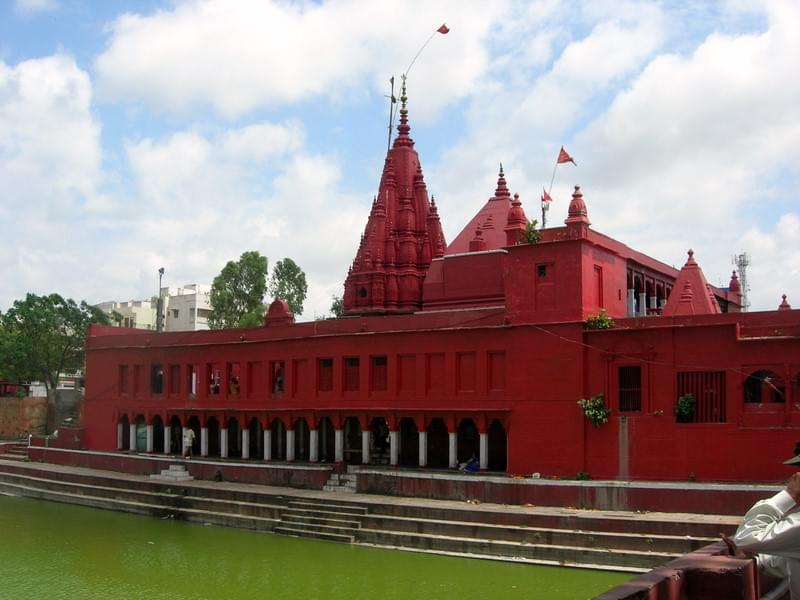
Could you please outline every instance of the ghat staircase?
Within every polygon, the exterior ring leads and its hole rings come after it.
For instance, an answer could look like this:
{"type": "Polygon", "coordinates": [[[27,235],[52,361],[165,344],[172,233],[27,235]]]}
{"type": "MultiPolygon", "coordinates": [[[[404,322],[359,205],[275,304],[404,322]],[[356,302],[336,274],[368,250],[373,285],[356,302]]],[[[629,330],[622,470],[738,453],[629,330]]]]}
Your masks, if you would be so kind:
{"type": "MultiPolygon", "coordinates": [[[[558,508],[468,504],[456,502],[273,487],[225,482],[185,480],[177,467],[169,481],[118,473],[19,461],[0,456],[0,494],[17,495],[165,518],[371,546],[477,558],[638,572],[643,572],[717,540],[719,532],[733,532],[737,521],[734,517],[699,515],[643,514],[558,508]]],[[[333,486],[351,488],[348,477],[333,486]]]]}

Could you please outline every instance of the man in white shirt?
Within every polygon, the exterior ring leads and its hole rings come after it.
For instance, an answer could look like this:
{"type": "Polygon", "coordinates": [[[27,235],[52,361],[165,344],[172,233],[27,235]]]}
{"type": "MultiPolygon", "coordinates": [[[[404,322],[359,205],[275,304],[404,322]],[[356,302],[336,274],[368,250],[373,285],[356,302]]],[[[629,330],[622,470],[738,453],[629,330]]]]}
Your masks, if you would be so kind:
{"type": "MultiPolygon", "coordinates": [[[[800,471],[789,477],[786,488],[770,498],[756,503],[746,514],[742,523],[731,540],[727,540],[732,551],[737,554],[757,554],[758,565],[769,574],[777,577],[789,579],[792,600],[800,600],[800,511],[797,510],[800,503],[800,471]]],[[[800,454],[784,463],[789,465],[800,464],[800,454]]]]}

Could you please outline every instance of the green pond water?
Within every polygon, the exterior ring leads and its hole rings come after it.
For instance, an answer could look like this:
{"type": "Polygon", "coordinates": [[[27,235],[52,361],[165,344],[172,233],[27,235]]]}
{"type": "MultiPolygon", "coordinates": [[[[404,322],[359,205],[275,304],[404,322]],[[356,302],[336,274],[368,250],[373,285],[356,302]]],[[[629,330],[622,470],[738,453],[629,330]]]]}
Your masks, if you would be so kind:
{"type": "Polygon", "coordinates": [[[626,574],[503,563],[367,548],[129,515],[95,509],[0,495],[0,599],[140,599],[153,600],[266,598],[271,599],[350,599],[383,600],[423,598],[486,599],[492,598],[585,599],[600,593],[632,577],[626,574]]]}

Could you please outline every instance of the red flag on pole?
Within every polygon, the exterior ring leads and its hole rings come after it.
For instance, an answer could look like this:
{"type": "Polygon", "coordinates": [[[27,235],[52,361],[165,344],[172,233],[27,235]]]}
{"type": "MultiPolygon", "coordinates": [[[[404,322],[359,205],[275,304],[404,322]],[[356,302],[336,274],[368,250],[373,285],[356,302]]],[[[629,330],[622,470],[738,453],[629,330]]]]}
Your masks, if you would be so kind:
{"type": "Polygon", "coordinates": [[[541,198],[542,202],[551,202],[552,200],[551,196],[547,193],[547,191],[543,189],[543,194],[541,198]]]}
{"type": "Polygon", "coordinates": [[[442,34],[446,34],[450,31],[446,24],[442,24],[436,31],[442,34]]]}
{"type": "Polygon", "coordinates": [[[572,162],[575,166],[576,164],[574,160],[565,150],[562,145],[557,161],[558,165],[559,164],[570,162],[572,162]]]}

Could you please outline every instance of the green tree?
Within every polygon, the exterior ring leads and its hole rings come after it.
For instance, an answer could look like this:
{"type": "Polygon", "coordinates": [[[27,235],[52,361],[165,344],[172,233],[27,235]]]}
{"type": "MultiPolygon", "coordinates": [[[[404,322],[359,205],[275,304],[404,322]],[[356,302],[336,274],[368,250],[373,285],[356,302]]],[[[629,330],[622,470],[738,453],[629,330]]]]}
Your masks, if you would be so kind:
{"type": "Polygon", "coordinates": [[[212,309],[208,321],[210,329],[216,329],[259,326],[262,322],[263,314],[263,301],[266,290],[267,268],[267,258],[256,251],[243,252],[238,261],[229,261],[213,281],[209,299],[212,309]]]}
{"type": "Polygon", "coordinates": [[[332,298],[332,303],[330,309],[331,313],[333,317],[338,318],[342,316],[344,312],[343,301],[343,297],[334,295],[332,298]]]}
{"type": "Polygon", "coordinates": [[[73,299],[65,299],[57,294],[42,296],[28,293],[24,300],[16,300],[10,309],[0,316],[0,362],[3,366],[3,375],[17,381],[39,380],[44,383],[48,392],[56,388],[60,374],[65,371],[83,368],[87,328],[92,323],[109,324],[109,319],[102,311],[82,301],[79,305],[73,299]]]}
{"type": "Polygon", "coordinates": [[[285,258],[281,261],[278,261],[273,268],[269,284],[269,294],[274,299],[279,298],[285,300],[294,314],[299,316],[303,311],[303,306],[307,293],[307,287],[305,273],[291,258],[285,258]]]}

